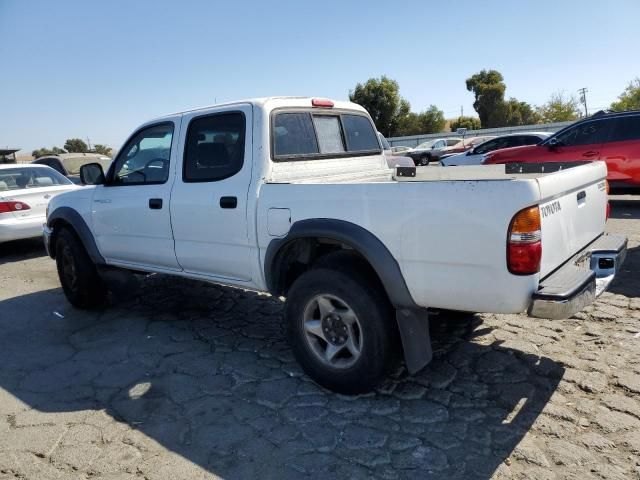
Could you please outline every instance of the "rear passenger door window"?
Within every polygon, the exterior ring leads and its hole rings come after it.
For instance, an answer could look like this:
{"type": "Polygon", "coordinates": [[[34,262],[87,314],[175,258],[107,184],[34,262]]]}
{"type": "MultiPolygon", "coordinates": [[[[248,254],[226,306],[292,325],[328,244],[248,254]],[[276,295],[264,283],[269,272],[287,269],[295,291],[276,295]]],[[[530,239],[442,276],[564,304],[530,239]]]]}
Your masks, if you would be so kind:
{"type": "Polygon", "coordinates": [[[609,129],[611,122],[609,121],[602,120],[587,122],[577,125],[569,130],[560,134],[556,138],[561,146],[577,146],[584,145],[599,144],[606,140],[608,135],[609,129]]]}
{"type": "Polygon", "coordinates": [[[611,142],[617,142],[635,140],[640,140],[640,115],[620,117],[616,120],[614,131],[611,138],[611,142]]]}
{"type": "Polygon", "coordinates": [[[244,162],[245,138],[245,118],[243,112],[230,112],[194,118],[191,122],[187,134],[183,165],[183,181],[188,182],[208,182],[221,180],[232,176],[241,170],[244,162]]]}

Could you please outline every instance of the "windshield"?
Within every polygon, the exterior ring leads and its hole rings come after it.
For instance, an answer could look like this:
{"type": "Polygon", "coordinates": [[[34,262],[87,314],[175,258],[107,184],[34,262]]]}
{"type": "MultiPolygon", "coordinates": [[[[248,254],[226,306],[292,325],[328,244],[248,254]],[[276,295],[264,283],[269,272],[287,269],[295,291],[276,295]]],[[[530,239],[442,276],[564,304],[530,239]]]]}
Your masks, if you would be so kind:
{"type": "Polygon", "coordinates": [[[36,167],[20,167],[4,169],[0,169],[0,192],[11,190],[17,190],[65,185],[72,185],[74,184],[65,177],[51,168],[44,166],[36,167]]]}
{"type": "Polygon", "coordinates": [[[61,159],[62,162],[67,171],[71,175],[78,175],[82,166],[86,164],[93,163],[99,163],[102,167],[105,172],[107,171],[111,163],[111,159],[105,156],[97,157],[89,157],[83,156],[81,157],[72,157],[61,159]]]}
{"type": "Polygon", "coordinates": [[[419,150],[431,148],[431,146],[438,140],[430,140],[432,141],[425,142],[420,144],[414,149],[419,150]]]}

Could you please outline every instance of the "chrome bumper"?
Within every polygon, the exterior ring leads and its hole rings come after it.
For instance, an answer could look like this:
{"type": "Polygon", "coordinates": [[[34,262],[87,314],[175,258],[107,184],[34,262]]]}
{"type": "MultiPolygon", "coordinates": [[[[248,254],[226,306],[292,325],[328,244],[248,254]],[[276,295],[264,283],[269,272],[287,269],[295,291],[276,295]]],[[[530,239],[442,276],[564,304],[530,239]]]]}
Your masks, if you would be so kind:
{"type": "Polygon", "coordinates": [[[531,305],[528,310],[528,315],[535,318],[558,319],[567,318],[580,311],[590,304],[608,288],[625,259],[627,250],[627,237],[612,235],[603,235],[579,253],[553,273],[541,281],[537,292],[533,293],[531,305]]]}
{"type": "Polygon", "coordinates": [[[53,230],[46,225],[48,224],[43,224],[43,239],[44,245],[47,255],[51,257],[52,258],[54,258],[51,251],[50,250],[50,241],[53,230]]]}

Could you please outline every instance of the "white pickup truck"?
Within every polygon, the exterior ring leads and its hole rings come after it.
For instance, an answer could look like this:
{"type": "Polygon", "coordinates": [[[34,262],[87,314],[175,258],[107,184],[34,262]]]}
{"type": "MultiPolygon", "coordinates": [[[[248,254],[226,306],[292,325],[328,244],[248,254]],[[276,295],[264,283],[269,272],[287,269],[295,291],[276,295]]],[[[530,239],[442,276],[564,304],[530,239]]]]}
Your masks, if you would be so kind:
{"type": "Polygon", "coordinates": [[[109,289],[141,272],[158,272],[270,293],[286,299],[285,312],[292,348],[303,368],[317,383],[346,394],[370,390],[383,378],[401,347],[409,372],[418,371],[432,359],[427,316],[437,310],[508,313],[528,312],[533,317],[566,318],[591,303],[613,278],[626,252],[626,238],[603,235],[608,210],[605,163],[596,162],[556,171],[561,165],[502,165],[458,168],[416,167],[388,169],[372,122],[366,111],[354,103],[299,97],[281,97],[241,101],[173,114],[146,123],[131,135],[106,173],[98,163],[84,166],[80,174],[86,187],[53,198],[43,234],[49,254],[55,258],[63,290],[72,304],[83,309],[102,305],[109,289]]]}

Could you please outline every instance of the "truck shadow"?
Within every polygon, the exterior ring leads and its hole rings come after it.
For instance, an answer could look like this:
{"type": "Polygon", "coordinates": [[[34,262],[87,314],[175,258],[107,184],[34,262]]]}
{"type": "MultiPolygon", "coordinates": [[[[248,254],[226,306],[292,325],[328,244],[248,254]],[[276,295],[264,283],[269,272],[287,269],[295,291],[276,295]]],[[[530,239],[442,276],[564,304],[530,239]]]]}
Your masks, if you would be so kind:
{"type": "Polygon", "coordinates": [[[34,238],[36,239],[19,240],[1,243],[0,244],[0,265],[39,257],[46,255],[46,252],[41,238],[34,238]]]}
{"type": "Polygon", "coordinates": [[[59,288],[0,301],[0,388],[0,412],[10,415],[0,451],[25,449],[39,457],[32,460],[84,471],[106,464],[151,478],[200,478],[212,473],[228,479],[324,477],[330,478],[382,476],[392,472],[402,477],[459,478],[489,478],[515,448],[544,409],[565,371],[561,365],[549,359],[496,341],[479,316],[451,322],[442,317],[431,322],[436,358],[426,370],[410,378],[402,367],[395,370],[376,393],[355,397],[336,395],[311,383],[292,358],[281,322],[282,302],[265,295],[190,281],[158,276],[146,280],[139,298],[100,312],[84,313],[68,307],[59,288]],[[160,456],[158,444],[168,450],[160,456]]]}
{"type": "Polygon", "coordinates": [[[630,199],[610,199],[611,211],[610,218],[617,219],[637,220],[640,219],[640,200],[630,199]]]}
{"type": "Polygon", "coordinates": [[[609,292],[626,296],[630,298],[640,297],[640,285],[638,281],[638,272],[640,272],[640,246],[628,248],[625,260],[616,276],[608,289],[609,292]]]}

